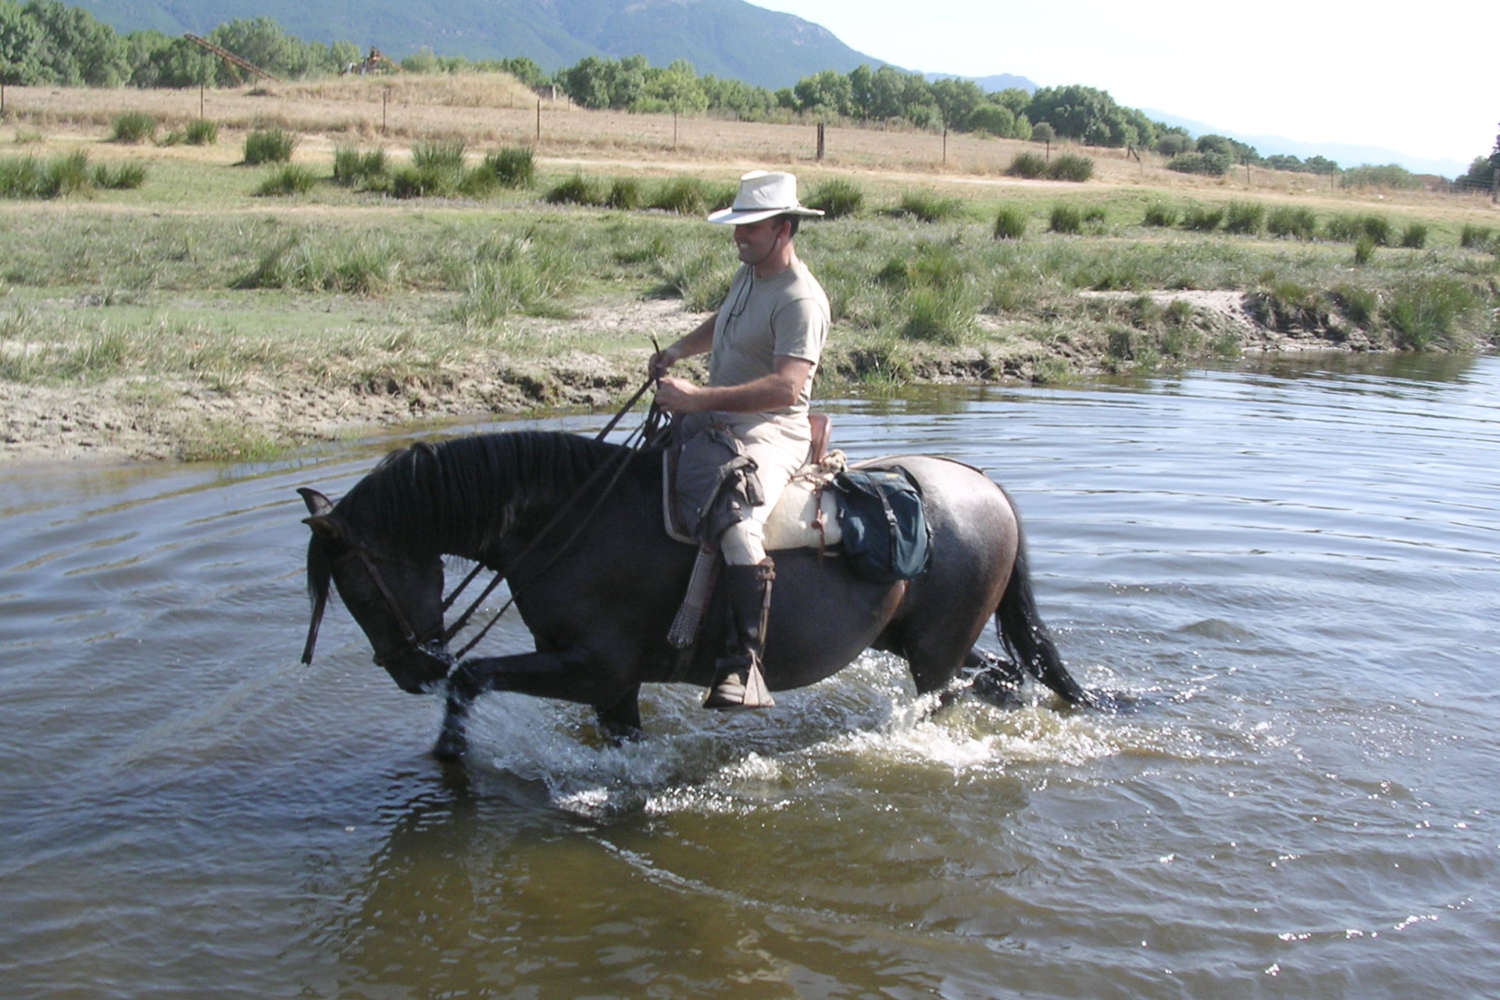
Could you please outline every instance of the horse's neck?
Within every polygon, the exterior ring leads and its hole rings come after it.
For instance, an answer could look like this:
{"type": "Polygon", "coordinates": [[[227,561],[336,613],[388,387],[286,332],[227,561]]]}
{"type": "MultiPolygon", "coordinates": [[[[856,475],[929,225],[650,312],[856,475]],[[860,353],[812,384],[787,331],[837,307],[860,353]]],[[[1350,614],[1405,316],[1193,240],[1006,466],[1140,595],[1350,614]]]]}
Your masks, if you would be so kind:
{"type": "Polygon", "coordinates": [[[610,454],[566,435],[515,433],[454,442],[442,450],[412,461],[418,464],[406,474],[411,485],[407,526],[388,526],[395,531],[407,533],[410,540],[437,552],[492,563],[509,550],[529,544],[534,535],[579,517],[592,506],[591,488],[602,489],[604,485],[595,474],[610,454]]]}

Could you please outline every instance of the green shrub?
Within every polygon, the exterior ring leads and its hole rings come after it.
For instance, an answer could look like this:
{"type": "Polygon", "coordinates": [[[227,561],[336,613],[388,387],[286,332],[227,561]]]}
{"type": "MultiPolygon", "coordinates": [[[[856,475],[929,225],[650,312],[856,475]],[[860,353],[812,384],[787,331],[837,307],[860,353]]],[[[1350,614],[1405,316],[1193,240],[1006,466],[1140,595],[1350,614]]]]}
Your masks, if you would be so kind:
{"type": "Polygon", "coordinates": [[[285,164],[271,173],[259,186],[254,193],[258,196],[275,196],[301,194],[310,191],[318,179],[309,168],[296,164],[285,164]]]}
{"type": "Polygon", "coordinates": [[[8,157],[0,161],[0,196],[8,198],[19,198],[42,197],[41,186],[42,166],[33,156],[8,157]]]}
{"type": "Polygon", "coordinates": [[[635,210],[643,204],[643,195],[640,182],[634,178],[617,178],[613,180],[605,202],[608,207],[620,210],[635,210]]]}
{"type": "Polygon", "coordinates": [[[262,256],[255,270],[235,283],[237,288],[289,288],[310,291],[334,291],[358,294],[375,294],[386,288],[393,282],[399,263],[390,245],[383,239],[362,239],[338,243],[315,243],[302,235],[284,242],[262,256]]]}
{"type": "Polygon", "coordinates": [[[1228,172],[1233,163],[1228,157],[1218,153],[1185,152],[1174,156],[1167,164],[1167,168],[1176,172],[1214,176],[1222,176],[1228,172]]]}
{"type": "Polygon", "coordinates": [[[1460,247],[1467,249],[1486,249],[1490,246],[1493,236],[1493,232],[1491,228],[1470,223],[1466,223],[1461,229],[1460,238],[1460,247]]]}
{"type": "Polygon", "coordinates": [[[1008,175],[1031,179],[1039,178],[1046,175],[1049,167],[1047,160],[1040,154],[1024,152],[1015,156],[1007,170],[1008,175]]]}
{"type": "Polygon", "coordinates": [[[1353,242],[1357,240],[1362,231],[1361,223],[1358,217],[1347,215],[1337,215],[1329,218],[1325,223],[1324,230],[1326,238],[1338,242],[1353,242]]]}
{"type": "Polygon", "coordinates": [[[563,250],[528,233],[524,236],[506,235],[486,242],[478,247],[471,262],[467,264],[462,282],[463,294],[457,316],[466,325],[488,325],[509,314],[518,312],[531,315],[562,316],[568,313],[561,300],[571,287],[579,266],[563,250]]]}
{"type": "Polygon", "coordinates": [[[1369,238],[1377,246],[1389,246],[1392,242],[1392,228],[1389,220],[1381,216],[1375,215],[1368,215],[1360,218],[1360,234],[1369,238]]]}
{"type": "Polygon", "coordinates": [[[388,183],[388,163],[384,150],[362,151],[356,147],[342,146],[335,149],[333,165],[333,180],[341,186],[383,189],[388,183]]]}
{"type": "Polygon", "coordinates": [[[1144,225],[1154,227],[1170,227],[1176,224],[1178,217],[1178,212],[1176,208],[1163,202],[1154,202],[1146,206],[1143,222],[1144,225]]]}
{"type": "Polygon", "coordinates": [[[904,193],[896,210],[896,214],[913,216],[924,222],[932,223],[949,220],[962,215],[965,208],[961,199],[954,197],[943,197],[931,190],[915,190],[904,193]]]}
{"type": "Polygon", "coordinates": [[[1375,317],[1378,306],[1378,294],[1372,290],[1345,284],[1334,288],[1331,293],[1334,302],[1349,320],[1359,326],[1368,326],[1375,317]]]}
{"type": "Polygon", "coordinates": [[[551,204],[573,204],[589,206],[601,206],[605,204],[606,195],[601,190],[598,183],[579,174],[575,175],[557,184],[544,195],[544,200],[551,204]]]}
{"type": "Polygon", "coordinates": [[[808,207],[823,211],[826,217],[832,219],[856,215],[863,209],[864,193],[854,182],[840,178],[835,178],[823,182],[814,190],[806,203],[808,207]]]}
{"type": "Polygon", "coordinates": [[[1375,241],[1367,234],[1361,234],[1356,242],[1354,259],[1356,264],[1362,266],[1368,263],[1373,257],[1376,246],[1375,241]]]}
{"type": "Polygon", "coordinates": [[[709,200],[707,187],[695,178],[679,177],[668,181],[657,190],[648,203],[648,207],[681,215],[703,215],[709,211],[709,200]]]}
{"type": "Polygon", "coordinates": [[[508,147],[486,154],[483,165],[491,171],[503,186],[515,188],[530,187],[534,181],[535,173],[534,155],[531,149],[526,147],[508,147]]]}
{"type": "Polygon", "coordinates": [[[457,178],[463,173],[466,144],[462,139],[455,140],[433,140],[419,141],[412,146],[411,165],[421,172],[430,174],[447,173],[454,177],[456,186],[457,178]]]}
{"type": "Polygon", "coordinates": [[[1289,236],[1304,240],[1310,240],[1315,237],[1317,229],[1316,217],[1312,210],[1302,207],[1281,206],[1270,211],[1265,225],[1271,235],[1279,237],[1289,236]]]}
{"type": "Polygon", "coordinates": [[[1247,309],[1266,326],[1282,331],[1297,329],[1318,330],[1327,326],[1327,312],[1319,296],[1314,290],[1295,281],[1278,279],[1272,274],[1263,283],[1262,287],[1248,296],[1247,309]]]}
{"type": "Polygon", "coordinates": [[[116,117],[113,121],[110,141],[136,144],[148,141],[154,138],[158,125],[156,118],[148,113],[140,112],[127,112],[116,117]]]}
{"type": "Polygon", "coordinates": [[[1084,183],[1092,177],[1095,163],[1089,158],[1074,154],[1062,154],[1047,167],[1046,174],[1050,179],[1084,183]]]}
{"type": "Polygon", "coordinates": [[[295,135],[279,128],[255,129],[245,139],[243,162],[248,165],[257,165],[267,163],[284,163],[289,162],[297,140],[295,135]]]}
{"type": "Polygon", "coordinates": [[[45,177],[45,189],[53,196],[64,196],[69,194],[87,191],[92,187],[93,178],[88,168],[87,154],[81,151],[51,159],[47,165],[45,177]]]}
{"type": "Polygon", "coordinates": [[[185,127],[184,132],[185,141],[191,145],[211,145],[217,143],[219,126],[216,122],[200,118],[189,122],[185,127]]]}
{"type": "Polygon", "coordinates": [[[905,297],[907,318],[900,331],[903,338],[954,346],[961,344],[975,327],[976,315],[965,296],[952,294],[941,287],[923,286],[911,289],[905,297]]]}
{"type": "Polygon", "coordinates": [[[1006,205],[1001,207],[998,211],[993,230],[994,239],[1019,239],[1023,237],[1028,223],[1028,216],[1020,207],[1006,205]]]}
{"type": "Polygon", "coordinates": [[[1083,217],[1081,211],[1074,206],[1066,204],[1057,204],[1052,207],[1049,218],[1049,231],[1064,234],[1078,234],[1082,232],[1083,224],[1083,217]]]}
{"type": "Polygon", "coordinates": [[[92,177],[92,184],[99,188],[115,190],[132,189],[139,188],[144,182],[146,171],[145,165],[135,163],[122,163],[112,166],[103,163],[95,167],[92,177]]]}
{"type": "Polygon", "coordinates": [[[1424,350],[1450,339],[1459,321],[1479,306],[1479,299],[1470,288],[1458,280],[1449,278],[1427,278],[1414,281],[1391,292],[1383,316],[1394,332],[1398,346],[1405,349],[1424,350]]]}
{"type": "Polygon", "coordinates": [[[1225,211],[1222,207],[1207,207],[1195,204],[1188,207],[1184,213],[1183,222],[1184,228],[1194,231],[1203,232],[1211,232],[1216,230],[1224,219],[1225,211]]]}
{"type": "Polygon", "coordinates": [[[1229,203],[1224,227],[1227,232],[1242,235],[1257,235],[1260,231],[1265,219],[1265,207],[1258,203],[1233,201],[1229,203]]]}
{"type": "Polygon", "coordinates": [[[1428,228],[1426,224],[1414,222],[1407,225],[1403,231],[1401,238],[1401,247],[1409,249],[1423,249],[1426,245],[1428,234],[1428,228]]]}
{"type": "Polygon", "coordinates": [[[1375,215],[1357,216],[1343,215],[1330,218],[1326,224],[1325,231],[1328,237],[1334,241],[1357,243],[1361,237],[1367,237],[1378,246],[1391,245],[1392,229],[1388,220],[1381,216],[1375,215]]]}

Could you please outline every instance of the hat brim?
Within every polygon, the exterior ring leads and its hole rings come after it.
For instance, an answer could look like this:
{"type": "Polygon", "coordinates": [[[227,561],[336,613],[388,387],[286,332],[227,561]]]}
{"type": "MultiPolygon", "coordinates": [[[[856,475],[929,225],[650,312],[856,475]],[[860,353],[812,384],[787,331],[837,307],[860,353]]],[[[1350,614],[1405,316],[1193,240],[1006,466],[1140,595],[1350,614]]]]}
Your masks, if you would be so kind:
{"type": "Polygon", "coordinates": [[[817,217],[825,215],[823,211],[807,208],[799,205],[788,208],[745,210],[725,209],[714,212],[707,216],[707,221],[712,223],[736,225],[750,224],[781,215],[795,215],[807,217],[817,217]]]}

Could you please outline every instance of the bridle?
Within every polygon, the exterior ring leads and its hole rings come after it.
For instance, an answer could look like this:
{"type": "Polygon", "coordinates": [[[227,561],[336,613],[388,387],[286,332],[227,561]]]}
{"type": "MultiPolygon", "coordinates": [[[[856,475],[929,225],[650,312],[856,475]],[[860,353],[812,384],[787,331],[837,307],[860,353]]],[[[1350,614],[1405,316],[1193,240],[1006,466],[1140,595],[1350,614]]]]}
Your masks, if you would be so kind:
{"type": "MultiPolygon", "coordinates": [[[[565,540],[553,550],[551,557],[534,572],[539,575],[551,568],[599,511],[628,466],[632,454],[661,435],[662,412],[653,404],[642,424],[628,436],[621,451],[609,461],[601,464],[506,566],[496,570],[492,580],[451,625],[444,626],[435,636],[420,638],[376,563],[376,556],[389,561],[407,562],[384,553],[375,553],[362,540],[344,539],[343,550],[331,555],[332,561],[343,562],[356,557],[379,592],[390,614],[402,632],[404,646],[398,652],[420,654],[443,664],[445,674],[488,633],[515,601],[515,590],[500,609],[456,654],[447,651],[447,644],[464,628],[488,596],[510,574],[563,519],[581,498],[588,495],[605,472],[612,472],[607,483],[597,491],[594,503],[582,517],[565,540]]],[[[317,596],[302,657],[303,664],[310,664],[327,599],[326,587],[317,596]]],[[[593,439],[601,442],[657,379],[652,375],[593,439]]],[[[486,567],[480,562],[442,602],[441,611],[445,614],[463,592],[486,567]]],[[[378,653],[374,661],[383,666],[382,658],[378,653]]]]}

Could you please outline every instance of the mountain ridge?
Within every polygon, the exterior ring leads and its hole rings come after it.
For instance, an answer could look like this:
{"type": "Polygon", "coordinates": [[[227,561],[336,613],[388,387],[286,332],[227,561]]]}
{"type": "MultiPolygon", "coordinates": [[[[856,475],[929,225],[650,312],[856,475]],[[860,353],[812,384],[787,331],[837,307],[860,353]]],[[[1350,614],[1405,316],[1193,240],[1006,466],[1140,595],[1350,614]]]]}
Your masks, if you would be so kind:
{"type": "Polygon", "coordinates": [[[348,40],[361,48],[376,47],[397,60],[427,47],[439,55],[481,59],[529,57],[550,73],[591,56],[617,59],[639,54],[658,67],[685,58],[698,74],[738,80],[770,89],[790,87],[804,77],[829,69],[845,73],[864,63],[874,68],[887,63],[848,47],[825,28],[793,15],[770,11],[739,0],[366,0],[332,0],[316,7],[285,0],[73,0],[94,17],[121,32],[151,29],[167,34],[206,33],[227,21],[266,16],[294,37],[326,44],[348,40]]]}

